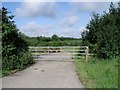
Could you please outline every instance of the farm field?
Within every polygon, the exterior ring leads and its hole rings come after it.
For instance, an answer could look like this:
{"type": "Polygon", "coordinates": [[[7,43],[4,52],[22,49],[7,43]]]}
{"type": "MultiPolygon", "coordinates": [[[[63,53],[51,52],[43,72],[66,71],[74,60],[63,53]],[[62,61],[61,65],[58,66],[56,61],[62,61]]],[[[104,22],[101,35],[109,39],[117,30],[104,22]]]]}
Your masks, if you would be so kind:
{"type": "Polygon", "coordinates": [[[116,57],[118,58],[114,58],[109,60],[99,60],[94,58],[90,58],[88,63],[85,63],[83,59],[76,59],[74,60],[76,67],[79,78],[85,86],[87,88],[118,88],[118,61],[120,58],[120,57],[116,57]]]}

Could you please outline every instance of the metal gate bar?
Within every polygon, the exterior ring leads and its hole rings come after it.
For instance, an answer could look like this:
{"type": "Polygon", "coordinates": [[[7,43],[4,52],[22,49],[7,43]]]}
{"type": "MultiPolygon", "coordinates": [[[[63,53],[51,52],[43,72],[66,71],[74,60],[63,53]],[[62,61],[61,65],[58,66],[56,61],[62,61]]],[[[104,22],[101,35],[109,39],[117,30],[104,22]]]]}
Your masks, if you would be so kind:
{"type": "Polygon", "coordinates": [[[87,63],[88,61],[88,54],[89,56],[88,51],[88,47],[86,46],[58,46],[60,47],[56,46],[56,47],[51,46],[47,46],[45,47],[29,47],[30,52],[31,51],[34,58],[34,59],[43,60],[41,59],[46,59],[50,60],[50,58],[60,59],[58,60],[60,60],[64,58],[65,59],[70,58],[74,59],[75,58],[85,58],[87,63]],[[71,58],[69,54],[69,56],[65,56],[67,55],[63,53],[66,53],[71,54],[71,58]],[[57,55],[61,55],[62,56],[57,56],[57,55]],[[45,58],[42,58],[43,57],[45,58]],[[59,58],[56,58],[57,57],[59,58]]]}

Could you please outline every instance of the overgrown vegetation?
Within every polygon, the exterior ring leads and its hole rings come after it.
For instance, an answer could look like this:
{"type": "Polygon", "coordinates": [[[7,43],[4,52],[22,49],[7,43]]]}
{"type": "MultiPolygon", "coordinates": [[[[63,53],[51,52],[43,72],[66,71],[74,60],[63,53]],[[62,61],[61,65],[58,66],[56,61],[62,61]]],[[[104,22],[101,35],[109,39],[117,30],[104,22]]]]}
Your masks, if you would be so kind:
{"type": "MultiPolygon", "coordinates": [[[[0,30],[0,78],[2,75],[2,44],[1,46],[2,40],[2,34],[0,30]]],[[[1,27],[1,26],[0,25],[0,27],[1,27]]]]}
{"type": "Polygon", "coordinates": [[[33,63],[33,60],[31,54],[28,49],[28,45],[26,41],[23,39],[22,38],[19,33],[18,29],[17,29],[15,24],[13,20],[14,16],[9,14],[11,13],[9,12],[8,12],[6,8],[2,7],[4,8],[0,9],[0,11],[2,15],[2,23],[1,22],[0,24],[2,24],[2,66],[3,75],[5,75],[9,74],[10,71],[13,70],[24,68],[27,65],[33,63]]]}
{"type": "Polygon", "coordinates": [[[110,60],[106,59],[107,60],[102,59],[104,60],[100,59],[100,60],[96,58],[90,58],[88,64],[87,62],[86,64],[84,59],[75,59],[75,63],[77,71],[78,74],[81,81],[86,88],[118,88],[118,60],[120,60],[120,57],[116,57],[118,58],[108,59],[110,60]]]}
{"type": "Polygon", "coordinates": [[[28,45],[31,46],[76,46],[81,45],[81,39],[68,37],[60,37],[55,34],[51,37],[44,37],[40,36],[36,37],[29,37],[22,33],[21,32],[21,36],[27,43],[28,41],[28,45]]]}
{"type": "Polygon", "coordinates": [[[116,7],[112,2],[111,4],[108,12],[103,12],[105,13],[101,15],[96,13],[93,13],[90,21],[88,25],[87,23],[86,29],[82,34],[83,45],[89,45],[90,51],[93,53],[97,54],[97,57],[102,58],[110,58],[115,57],[119,55],[120,55],[120,2],[119,2],[116,7]]]}
{"type": "Polygon", "coordinates": [[[109,11],[108,12],[104,12],[102,15],[95,13],[92,14],[90,22],[87,25],[85,30],[83,31],[82,36],[82,44],[88,46],[89,46],[90,53],[92,53],[96,56],[93,57],[89,56],[88,63],[85,63],[85,60],[81,59],[75,59],[75,63],[77,70],[78,75],[79,73],[79,77],[82,82],[86,87],[87,88],[118,88],[119,84],[118,82],[119,76],[118,78],[119,70],[119,63],[118,63],[120,59],[120,2],[119,2],[116,7],[112,2],[110,5],[109,11]]]}

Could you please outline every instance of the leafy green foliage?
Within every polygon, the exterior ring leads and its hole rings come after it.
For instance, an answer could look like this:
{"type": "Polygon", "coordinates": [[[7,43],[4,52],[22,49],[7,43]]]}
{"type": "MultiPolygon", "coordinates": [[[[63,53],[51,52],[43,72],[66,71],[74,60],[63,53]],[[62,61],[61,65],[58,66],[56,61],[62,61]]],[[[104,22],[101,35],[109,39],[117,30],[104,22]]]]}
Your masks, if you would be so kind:
{"type": "Polygon", "coordinates": [[[93,12],[91,20],[88,25],[87,23],[86,29],[82,34],[83,45],[84,44],[90,45],[89,46],[89,47],[92,53],[96,53],[99,58],[110,58],[114,57],[118,55],[120,55],[120,39],[119,41],[120,37],[120,16],[119,18],[120,14],[120,3],[118,3],[118,7],[115,7],[113,3],[111,3],[109,10],[109,11],[107,14],[105,11],[103,15],[101,15],[94,13],[93,12]]]}
{"type": "Polygon", "coordinates": [[[15,23],[14,25],[13,17],[15,16],[11,15],[8,15],[9,13],[6,8],[3,7],[1,11],[2,11],[2,64],[3,74],[6,74],[7,71],[12,70],[23,68],[24,66],[30,64],[32,62],[33,62],[31,55],[28,50],[28,46],[27,42],[23,39],[22,38],[19,33],[17,28],[16,27],[15,23]]]}
{"type": "Polygon", "coordinates": [[[59,40],[59,38],[55,33],[52,37],[52,40],[56,40],[55,41],[59,40]]]}

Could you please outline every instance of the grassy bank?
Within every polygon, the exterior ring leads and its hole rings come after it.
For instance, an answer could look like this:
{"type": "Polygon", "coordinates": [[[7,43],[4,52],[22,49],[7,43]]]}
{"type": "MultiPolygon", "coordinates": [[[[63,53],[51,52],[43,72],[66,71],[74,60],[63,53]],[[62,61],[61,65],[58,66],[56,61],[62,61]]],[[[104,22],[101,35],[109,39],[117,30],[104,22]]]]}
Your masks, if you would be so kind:
{"type": "Polygon", "coordinates": [[[90,58],[88,63],[83,62],[86,60],[80,59],[76,59],[74,60],[75,62],[76,67],[77,71],[78,74],[81,81],[85,86],[87,88],[117,88],[118,86],[118,59],[120,59],[120,57],[118,57],[113,59],[107,60],[99,60],[94,58],[90,58]]]}

